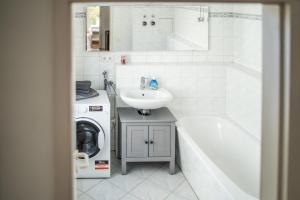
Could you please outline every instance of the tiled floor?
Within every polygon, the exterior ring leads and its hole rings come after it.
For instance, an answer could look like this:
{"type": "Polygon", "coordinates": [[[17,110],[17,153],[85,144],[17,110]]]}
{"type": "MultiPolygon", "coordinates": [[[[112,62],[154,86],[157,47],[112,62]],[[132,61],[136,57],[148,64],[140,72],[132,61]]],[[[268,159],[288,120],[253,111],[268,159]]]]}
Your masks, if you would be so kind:
{"type": "Polygon", "coordinates": [[[192,189],[186,180],[179,168],[177,168],[177,173],[171,176],[168,172],[168,164],[160,163],[129,163],[128,166],[129,170],[127,175],[121,175],[120,161],[113,156],[112,161],[112,177],[108,179],[81,179],[77,180],[77,200],[120,200],[118,199],[126,200],[198,200],[192,189]]]}

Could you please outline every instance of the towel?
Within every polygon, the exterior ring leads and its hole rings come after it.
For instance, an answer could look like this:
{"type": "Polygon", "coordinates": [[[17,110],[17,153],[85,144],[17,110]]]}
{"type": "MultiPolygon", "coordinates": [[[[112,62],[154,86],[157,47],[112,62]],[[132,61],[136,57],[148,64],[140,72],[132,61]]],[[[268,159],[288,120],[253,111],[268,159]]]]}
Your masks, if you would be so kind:
{"type": "Polygon", "coordinates": [[[99,96],[99,93],[95,90],[91,88],[90,89],[88,94],[78,93],[76,93],[76,100],[79,100],[86,99],[94,97],[99,96]]]}
{"type": "Polygon", "coordinates": [[[76,81],[76,90],[82,90],[89,91],[89,90],[91,86],[91,81],[76,81]]]}
{"type": "Polygon", "coordinates": [[[86,94],[89,94],[91,89],[90,87],[88,90],[78,90],[77,88],[76,93],[77,94],[84,94],[82,95],[86,94]]]}

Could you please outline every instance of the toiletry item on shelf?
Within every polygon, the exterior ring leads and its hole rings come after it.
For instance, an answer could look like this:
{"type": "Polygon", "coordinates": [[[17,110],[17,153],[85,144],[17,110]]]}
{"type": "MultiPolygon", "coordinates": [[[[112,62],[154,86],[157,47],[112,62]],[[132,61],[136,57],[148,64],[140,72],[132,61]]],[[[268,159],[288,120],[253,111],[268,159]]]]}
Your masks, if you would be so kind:
{"type": "Polygon", "coordinates": [[[128,56],[124,55],[122,55],[121,58],[121,64],[125,65],[126,64],[128,63],[128,56]]]}
{"type": "Polygon", "coordinates": [[[155,77],[152,77],[150,83],[149,84],[149,88],[153,90],[157,90],[158,88],[158,82],[155,77]]]}

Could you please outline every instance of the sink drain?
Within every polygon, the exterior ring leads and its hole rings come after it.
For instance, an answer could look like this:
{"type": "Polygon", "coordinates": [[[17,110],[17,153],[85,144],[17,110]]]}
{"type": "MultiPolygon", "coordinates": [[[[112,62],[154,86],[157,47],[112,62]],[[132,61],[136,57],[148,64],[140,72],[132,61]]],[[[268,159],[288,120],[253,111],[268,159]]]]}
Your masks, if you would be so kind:
{"type": "Polygon", "coordinates": [[[151,114],[151,110],[149,109],[140,109],[142,110],[138,110],[138,113],[141,115],[145,116],[149,116],[151,114]]]}

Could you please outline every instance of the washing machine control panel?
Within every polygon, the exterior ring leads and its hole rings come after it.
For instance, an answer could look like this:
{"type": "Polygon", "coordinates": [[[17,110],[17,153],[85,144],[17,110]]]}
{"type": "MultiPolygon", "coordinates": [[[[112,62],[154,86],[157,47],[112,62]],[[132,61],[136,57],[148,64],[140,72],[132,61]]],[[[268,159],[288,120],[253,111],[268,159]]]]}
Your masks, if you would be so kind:
{"type": "Polygon", "coordinates": [[[86,105],[84,106],[79,106],[79,114],[82,113],[95,113],[102,112],[104,111],[104,107],[99,105],[86,105]]]}
{"type": "Polygon", "coordinates": [[[76,109],[76,113],[77,115],[84,114],[109,114],[110,110],[110,107],[109,106],[101,105],[93,104],[95,105],[78,105],[78,107],[76,109]]]}
{"type": "Polygon", "coordinates": [[[89,112],[99,112],[103,111],[103,106],[89,106],[89,112]]]}

